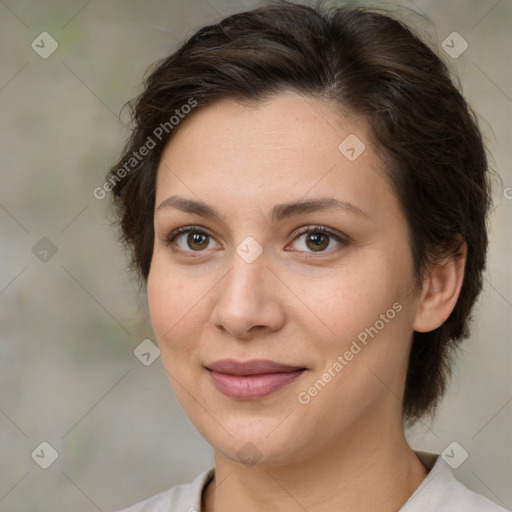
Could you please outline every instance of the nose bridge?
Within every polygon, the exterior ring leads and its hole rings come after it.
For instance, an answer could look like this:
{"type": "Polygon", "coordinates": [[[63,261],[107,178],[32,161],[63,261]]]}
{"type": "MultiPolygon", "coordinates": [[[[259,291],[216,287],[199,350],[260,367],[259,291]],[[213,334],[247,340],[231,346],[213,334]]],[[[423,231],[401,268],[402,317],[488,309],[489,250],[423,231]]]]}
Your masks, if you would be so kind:
{"type": "Polygon", "coordinates": [[[269,271],[266,268],[266,256],[263,252],[261,246],[256,247],[256,241],[245,240],[238,245],[231,261],[231,269],[222,287],[222,299],[226,299],[228,302],[233,301],[236,306],[242,310],[245,306],[254,308],[257,302],[263,301],[266,292],[265,287],[265,283],[266,279],[264,274],[269,271]]]}
{"type": "Polygon", "coordinates": [[[269,327],[276,330],[283,317],[272,293],[273,287],[269,286],[269,278],[271,274],[266,267],[268,260],[260,245],[253,239],[245,239],[237,247],[230,262],[231,270],[222,281],[216,299],[214,319],[217,325],[228,331],[234,336],[242,338],[247,337],[251,328],[255,326],[269,327]]]}

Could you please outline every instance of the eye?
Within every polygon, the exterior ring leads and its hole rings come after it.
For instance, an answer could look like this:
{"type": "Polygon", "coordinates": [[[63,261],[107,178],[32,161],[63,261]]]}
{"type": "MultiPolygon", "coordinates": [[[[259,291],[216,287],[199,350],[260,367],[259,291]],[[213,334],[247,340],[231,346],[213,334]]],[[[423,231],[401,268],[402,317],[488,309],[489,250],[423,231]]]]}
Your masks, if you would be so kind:
{"type": "MultiPolygon", "coordinates": [[[[183,253],[188,256],[194,256],[194,253],[200,253],[208,249],[213,238],[209,232],[198,226],[186,226],[175,229],[164,240],[165,245],[178,247],[175,251],[183,253]]],[[[348,245],[348,239],[338,234],[323,226],[309,226],[296,235],[294,242],[305,236],[303,248],[297,249],[302,252],[309,252],[324,253],[332,244],[333,239],[339,245],[348,245]]]]}
{"type": "Polygon", "coordinates": [[[306,235],[302,245],[305,249],[299,248],[298,250],[309,252],[327,252],[326,249],[334,244],[330,243],[334,240],[339,245],[348,245],[348,240],[323,226],[315,226],[313,227],[309,227],[300,232],[293,241],[299,240],[305,235],[306,235]]]}
{"type": "Polygon", "coordinates": [[[173,231],[164,241],[165,245],[172,245],[177,246],[179,252],[188,253],[201,252],[207,249],[213,239],[210,233],[196,226],[180,227],[173,231]],[[182,235],[188,235],[185,237],[182,235]]]}

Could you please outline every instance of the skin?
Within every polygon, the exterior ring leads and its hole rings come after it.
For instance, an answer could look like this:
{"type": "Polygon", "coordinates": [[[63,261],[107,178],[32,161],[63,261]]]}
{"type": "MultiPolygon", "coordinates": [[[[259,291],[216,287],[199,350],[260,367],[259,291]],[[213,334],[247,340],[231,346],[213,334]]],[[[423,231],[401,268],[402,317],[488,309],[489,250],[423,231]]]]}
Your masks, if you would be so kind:
{"type": "Polygon", "coordinates": [[[464,257],[432,269],[420,290],[414,290],[413,260],[408,242],[406,218],[382,170],[382,163],[371,145],[365,120],[337,112],[330,103],[289,92],[248,106],[228,99],[198,110],[181,123],[162,155],[157,177],[154,251],[147,287],[150,315],[168,378],[186,414],[214,449],[216,474],[203,496],[203,510],[214,512],[235,510],[254,511],[398,511],[428,474],[406,441],[402,425],[401,404],[413,331],[431,331],[448,317],[456,302],[463,277],[464,257]],[[266,359],[307,369],[298,379],[262,400],[232,400],[218,391],[204,365],[226,357],[239,361],[266,359]],[[402,309],[304,406],[297,395],[309,389],[365,329],[372,326],[397,302],[402,309]],[[272,224],[267,216],[276,203],[332,197],[349,203],[365,213],[344,209],[295,214],[272,224]],[[159,205],[172,195],[207,203],[220,211],[223,221],[159,205]],[[367,147],[355,161],[349,161],[337,148],[349,134],[355,134],[367,147]],[[165,242],[172,231],[180,226],[198,226],[212,234],[194,244],[185,232],[171,244],[165,242]],[[235,250],[250,235],[264,251],[250,264],[235,250]],[[316,224],[343,236],[345,243],[327,235],[319,251],[313,242],[316,224]],[[237,453],[245,446],[254,459],[247,465],[237,453]],[[311,233],[298,235],[300,228],[310,228],[311,233]]]}

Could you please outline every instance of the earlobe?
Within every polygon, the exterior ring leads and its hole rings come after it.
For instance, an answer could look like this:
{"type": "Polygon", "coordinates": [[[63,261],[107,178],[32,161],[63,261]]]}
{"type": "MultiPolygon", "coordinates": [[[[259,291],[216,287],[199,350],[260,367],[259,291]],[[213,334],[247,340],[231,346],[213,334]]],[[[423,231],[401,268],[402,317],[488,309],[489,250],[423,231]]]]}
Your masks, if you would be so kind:
{"type": "Polygon", "coordinates": [[[413,327],[415,331],[422,332],[429,332],[441,326],[451,314],[457,302],[463,282],[467,251],[467,245],[463,241],[458,248],[457,253],[436,265],[430,271],[424,282],[413,327]]]}

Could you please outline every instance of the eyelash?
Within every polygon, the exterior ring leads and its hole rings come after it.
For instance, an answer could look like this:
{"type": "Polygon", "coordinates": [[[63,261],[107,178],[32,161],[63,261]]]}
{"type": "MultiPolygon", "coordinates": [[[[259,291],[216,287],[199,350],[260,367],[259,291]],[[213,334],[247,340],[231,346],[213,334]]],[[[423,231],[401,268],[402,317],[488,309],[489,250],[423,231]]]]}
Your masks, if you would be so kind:
{"type": "MultiPolygon", "coordinates": [[[[200,234],[214,239],[213,235],[203,228],[199,226],[184,226],[176,229],[169,234],[163,242],[165,246],[175,245],[174,242],[180,235],[190,233],[200,234]]],[[[296,235],[293,241],[297,240],[301,235],[312,233],[319,233],[327,235],[333,238],[342,245],[348,245],[349,241],[348,237],[342,237],[331,230],[323,226],[316,225],[314,226],[308,226],[298,233],[296,235]]],[[[174,252],[179,252],[185,255],[185,257],[199,257],[204,251],[185,251],[173,248],[174,252]]],[[[325,251],[318,251],[316,254],[321,255],[331,252],[333,249],[325,251]]],[[[305,251],[312,256],[307,257],[317,257],[314,250],[313,252],[305,251]]]]}

